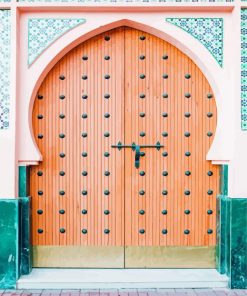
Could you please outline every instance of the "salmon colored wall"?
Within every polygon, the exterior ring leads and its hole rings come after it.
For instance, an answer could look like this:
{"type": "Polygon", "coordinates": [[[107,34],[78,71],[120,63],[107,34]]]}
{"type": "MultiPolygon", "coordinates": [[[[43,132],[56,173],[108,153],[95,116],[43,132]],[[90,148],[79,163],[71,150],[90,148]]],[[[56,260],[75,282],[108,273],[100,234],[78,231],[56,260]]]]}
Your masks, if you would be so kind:
{"type": "MultiPolygon", "coordinates": [[[[216,96],[218,115],[217,129],[214,141],[208,154],[208,159],[212,160],[217,163],[229,163],[229,195],[233,197],[247,197],[244,174],[247,166],[247,158],[244,147],[247,143],[247,135],[241,130],[240,115],[240,10],[216,7],[194,10],[190,10],[179,3],[180,7],[177,11],[173,9],[156,9],[150,12],[146,9],[135,7],[123,10],[115,8],[92,9],[88,8],[83,11],[82,7],[78,8],[76,13],[68,3],[60,7],[52,6],[50,12],[41,7],[15,9],[11,24],[18,29],[12,31],[13,42],[12,75],[12,110],[16,110],[16,118],[14,111],[11,116],[12,127],[1,136],[0,142],[4,142],[5,148],[1,151],[0,162],[1,166],[6,167],[5,171],[0,172],[0,180],[6,180],[1,187],[0,196],[16,196],[16,178],[17,174],[16,161],[20,163],[37,163],[42,158],[33,139],[31,121],[34,96],[44,78],[53,65],[67,52],[76,45],[97,34],[118,26],[125,25],[140,29],[164,39],[176,46],[191,58],[199,67],[208,80],[216,96]],[[79,26],[66,33],[56,41],[28,68],[27,61],[27,19],[31,17],[81,17],[87,19],[86,23],[79,26]],[[212,56],[204,46],[190,35],[179,28],[165,21],[165,17],[222,17],[224,21],[224,67],[220,68],[212,56]],[[17,39],[17,47],[14,45],[17,39]],[[17,136],[15,144],[15,132],[17,136]]],[[[240,2],[236,2],[235,6],[239,6],[240,2]]]]}

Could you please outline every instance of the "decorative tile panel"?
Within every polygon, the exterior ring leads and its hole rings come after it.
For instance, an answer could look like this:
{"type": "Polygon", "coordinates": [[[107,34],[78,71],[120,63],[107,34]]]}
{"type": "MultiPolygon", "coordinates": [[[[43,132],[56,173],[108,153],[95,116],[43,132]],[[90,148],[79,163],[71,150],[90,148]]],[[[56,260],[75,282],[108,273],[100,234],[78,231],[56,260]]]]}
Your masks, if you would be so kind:
{"type": "Polygon", "coordinates": [[[166,21],[175,25],[182,29],[191,35],[204,45],[207,49],[212,55],[222,68],[223,62],[223,18],[166,18],[166,21]]]}
{"type": "Polygon", "coordinates": [[[28,65],[32,64],[42,52],[56,40],[65,33],[79,25],[84,23],[87,21],[82,18],[73,19],[69,18],[64,18],[60,19],[56,18],[32,18],[28,20],[28,65]]]}
{"type": "Polygon", "coordinates": [[[8,129],[9,125],[10,98],[10,38],[11,40],[10,31],[10,10],[0,10],[0,129],[8,129]]]}
{"type": "Polygon", "coordinates": [[[241,9],[241,126],[242,130],[247,130],[247,9],[241,9]]]}

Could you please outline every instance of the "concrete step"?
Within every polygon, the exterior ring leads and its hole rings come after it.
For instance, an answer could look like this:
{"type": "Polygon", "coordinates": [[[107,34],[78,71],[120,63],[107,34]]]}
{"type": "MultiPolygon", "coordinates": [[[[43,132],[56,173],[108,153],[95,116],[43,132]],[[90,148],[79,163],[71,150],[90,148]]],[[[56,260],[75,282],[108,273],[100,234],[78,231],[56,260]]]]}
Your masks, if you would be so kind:
{"type": "Polygon", "coordinates": [[[21,276],[17,283],[17,288],[20,289],[141,289],[164,288],[223,288],[227,287],[228,278],[224,275],[220,275],[215,269],[56,269],[34,268],[30,274],[25,276],[21,276]]]}

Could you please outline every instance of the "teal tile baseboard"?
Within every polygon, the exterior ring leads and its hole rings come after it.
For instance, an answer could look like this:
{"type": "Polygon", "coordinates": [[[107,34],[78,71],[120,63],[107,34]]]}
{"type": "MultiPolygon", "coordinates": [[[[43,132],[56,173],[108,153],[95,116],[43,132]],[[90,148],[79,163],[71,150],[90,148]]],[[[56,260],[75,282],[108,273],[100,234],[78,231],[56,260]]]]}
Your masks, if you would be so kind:
{"type": "Polygon", "coordinates": [[[0,245],[0,289],[10,289],[16,287],[16,281],[18,277],[19,265],[19,254],[18,250],[19,232],[18,228],[19,224],[19,204],[18,199],[0,199],[0,238],[1,236],[0,245]]]}
{"type": "Polygon", "coordinates": [[[229,287],[233,289],[247,289],[247,198],[231,198],[223,195],[217,196],[217,213],[218,217],[217,222],[217,257],[216,259],[218,271],[223,274],[227,274],[229,278],[229,287]]]}

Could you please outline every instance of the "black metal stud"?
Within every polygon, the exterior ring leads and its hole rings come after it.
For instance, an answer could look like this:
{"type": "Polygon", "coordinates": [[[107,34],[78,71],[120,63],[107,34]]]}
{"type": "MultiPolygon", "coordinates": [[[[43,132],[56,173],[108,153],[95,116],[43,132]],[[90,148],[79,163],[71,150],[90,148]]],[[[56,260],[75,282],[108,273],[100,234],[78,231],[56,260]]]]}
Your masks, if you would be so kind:
{"type": "Polygon", "coordinates": [[[40,234],[44,233],[43,232],[43,229],[40,229],[40,228],[36,231],[40,234]]]}
{"type": "Polygon", "coordinates": [[[109,137],[110,135],[110,133],[109,132],[105,132],[104,135],[104,137],[109,137]]]}
{"type": "Polygon", "coordinates": [[[110,172],[109,171],[105,171],[104,175],[106,176],[110,176],[110,172]]]}
{"type": "Polygon", "coordinates": [[[82,175],[85,176],[87,176],[87,171],[82,171],[82,175]]]}
{"type": "Polygon", "coordinates": [[[140,152],[140,156],[143,157],[145,156],[145,152],[141,151],[143,152],[140,152]]]}
{"type": "Polygon", "coordinates": [[[161,214],[162,212],[162,215],[167,215],[167,210],[162,210],[161,214]]]}
{"type": "Polygon", "coordinates": [[[190,195],[191,191],[190,193],[190,190],[185,190],[184,193],[186,195],[190,195]]]}
{"type": "Polygon", "coordinates": [[[211,215],[213,212],[210,208],[207,212],[208,215],[211,215]]]}
{"type": "Polygon", "coordinates": [[[111,98],[110,97],[110,95],[111,94],[108,93],[104,94],[104,98],[107,99],[111,98]]]}
{"type": "Polygon", "coordinates": [[[145,211],[144,210],[140,210],[139,213],[140,215],[144,215],[145,213],[145,211]]]}
{"type": "Polygon", "coordinates": [[[187,73],[186,75],[185,73],[185,78],[188,79],[192,78],[191,77],[191,75],[187,73]]]}
{"type": "Polygon", "coordinates": [[[145,59],[145,55],[140,55],[139,59],[140,57],[140,60],[144,60],[145,59]]]}
{"type": "Polygon", "coordinates": [[[104,210],[104,214],[107,215],[111,214],[110,213],[110,211],[108,210],[104,210]]]}
{"type": "Polygon", "coordinates": [[[162,96],[164,98],[168,98],[168,93],[163,93],[162,96]]]}
{"type": "Polygon", "coordinates": [[[145,171],[140,171],[140,176],[144,176],[145,175],[145,171]]]}
{"type": "Polygon", "coordinates": [[[164,196],[168,195],[168,191],[167,190],[163,190],[162,193],[162,195],[166,195],[164,196]]]}
{"type": "Polygon", "coordinates": [[[140,190],[139,193],[139,195],[143,196],[145,193],[145,191],[144,190],[140,190]]]}
{"type": "Polygon", "coordinates": [[[59,117],[60,119],[64,119],[65,117],[65,115],[64,114],[60,114],[59,117]]]}
{"type": "Polygon", "coordinates": [[[106,60],[110,60],[110,56],[108,55],[107,55],[103,58],[106,60]]]}
{"type": "Polygon", "coordinates": [[[185,170],[185,175],[188,176],[192,175],[191,174],[191,173],[188,169],[186,172],[185,170]]]}
{"type": "Polygon", "coordinates": [[[85,209],[84,209],[80,212],[84,215],[88,214],[87,213],[87,210],[85,209]]]}
{"type": "Polygon", "coordinates": [[[87,152],[82,152],[82,157],[87,157],[87,152]]]}
{"type": "Polygon", "coordinates": [[[64,133],[60,133],[59,136],[59,138],[65,138],[65,134],[64,133]]]}
{"type": "Polygon", "coordinates": [[[87,118],[87,114],[85,113],[83,113],[82,116],[83,119],[86,119],[87,118]]]}
{"type": "Polygon", "coordinates": [[[163,79],[168,79],[168,74],[164,74],[162,75],[163,79]]]}
{"type": "Polygon", "coordinates": [[[88,56],[87,55],[83,55],[82,58],[82,60],[86,61],[87,59],[88,61],[88,56]]]}
{"type": "Polygon", "coordinates": [[[87,234],[87,229],[82,229],[82,233],[85,234],[87,234]]]}
{"type": "Polygon", "coordinates": [[[61,196],[65,195],[65,191],[64,190],[60,190],[59,193],[59,195],[63,195],[61,196]]]}
{"type": "Polygon", "coordinates": [[[185,132],[184,135],[186,137],[190,137],[190,132],[185,132]]]}
{"type": "Polygon", "coordinates": [[[104,190],[104,195],[109,195],[110,193],[110,191],[108,190],[104,190]]]}
{"type": "Polygon", "coordinates": [[[213,194],[213,190],[209,189],[207,192],[208,195],[212,195],[213,194]]]}
{"type": "Polygon", "coordinates": [[[105,41],[109,41],[110,40],[110,36],[105,36],[104,39],[105,41]]]}
{"type": "Polygon", "coordinates": [[[210,131],[208,133],[207,131],[207,136],[210,137],[214,134],[210,131]]]}
{"type": "Polygon", "coordinates": [[[143,137],[145,137],[145,132],[140,132],[140,136],[143,137]]]}
{"type": "Polygon", "coordinates": [[[168,113],[165,112],[161,115],[164,117],[168,117],[168,113]]]}
{"type": "Polygon", "coordinates": [[[167,234],[168,230],[167,232],[167,229],[162,229],[162,234],[165,234],[163,235],[167,234]]]}
{"type": "Polygon", "coordinates": [[[207,98],[209,99],[213,98],[213,96],[210,92],[208,95],[207,93],[207,98]]]}
{"type": "Polygon", "coordinates": [[[191,94],[189,93],[185,93],[185,97],[188,98],[192,97],[191,96],[191,94]]]}
{"type": "Polygon", "coordinates": [[[65,229],[63,228],[61,228],[59,229],[60,233],[65,233],[65,229]]]}
{"type": "Polygon", "coordinates": [[[192,115],[188,112],[187,112],[183,115],[187,118],[188,118],[192,115]]]}
{"type": "Polygon", "coordinates": [[[81,194],[82,192],[82,195],[85,195],[83,196],[87,195],[87,190],[82,190],[81,194]]]}
{"type": "Polygon", "coordinates": [[[143,35],[142,35],[138,38],[142,41],[143,41],[147,38],[143,35]]]}
{"type": "Polygon", "coordinates": [[[65,78],[65,76],[64,75],[60,75],[59,78],[60,80],[64,80],[65,78]]]}
{"type": "Polygon", "coordinates": [[[87,99],[88,97],[88,95],[87,94],[83,94],[82,97],[82,99],[87,99]]]}
{"type": "Polygon", "coordinates": [[[145,74],[140,74],[139,78],[140,76],[140,79],[145,79],[146,75],[145,77],[145,74]]]}
{"type": "Polygon", "coordinates": [[[167,60],[168,59],[168,55],[164,54],[162,57],[163,60],[167,60]]]}
{"type": "Polygon", "coordinates": [[[104,77],[104,78],[108,80],[109,78],[110,80],[110,75],[109,74],[105,74],[104,77]]]}
{"type": "Polygon", "coordinates": [[[162,132],[162,136],[164,137],[168,137],[168,133],[166,132],[162,132]]]}
{"type": "Polygon", "coordinates": [[[191,214],[190,213],[190,210],[188,209],[183,212],[187,215],[191,214]]]}
{"type": "Polygon", "coordinates": [[[43,99],[43,95],[38,94],[37,98],[40,100],[43,99]]]}
{"type": "Polygon", "coordinates": [[[185,154],[185,156],[189,157],[191,154],[189,151],[186,151],[185,154]]]}
{"type": "Polygon", "coordinates": [[[60,171],[59,174],[60,176],[64,176],[65,174],[65,172],[64,171],[60,171]]]}
{"type": "Polygon", "coordinates": [[[142,111],[139,115],[141,116],[139,117],[143,117],[141,118],[145,117],[145,113],[143,112],[142,111]]]}
{"type": "Polygon", "coordinates": [[[104,232],[105,234],[109,234],[110,232],[110,230],[109,229],[105,229],[104,232]]]}
{"type": "Polygon", "coordinates": [[[207,117],[211,118],[213,115],[213,113],[209,112],[207,113],[207,117]]]}
{"type": "Polygon", "coordinates": [[[143,93],[142,93],[138,96],[142,99],[146,98],[145,97],[145,94],[143,93]]]}
{"type": "Polygon", "coordinates": [[[39,209],[37,210],[37,214],[41,215],[42,213],[43,215],[43,210],[39,209]]]}
{"type": "Polygon", "coordinates": [[[145,230],[144,229],[140,229],[139,232],[140,234],[144,234],[145,232],[145,230]]]}
{"type": "Polygon", "coordinates": [[[163,171],[162,174],[164,176],[168,176],[168,172],[167,171],[163,171]]]}
{"type": "Polygon", "coordinates": [[[208,171],[207,174],[208,176],[212,176],[213,174],[213,172],[212,171],[208,171]]]}
{"type": "Polygon", "coordinates": [[[208,234],[212,234],[213,232],[213,230],[212,229],[208,229],[207,232],[208,234]]]}
{"type": "Polygon", "coordinates": [[[104,116],[105,118],[109,118],[110,116],[110,114],[109,113],[105,113],[104,116]]]}
{"type": "Polygon", "coordinates": [[[82,74],[82,79],[85,80],[87,80],[88,77],[85,73],[83,76],[82,74]]]}
{"type": "Polygon", "coordinates": [[[187,228],[185,231],[184,229],[184,234],[188,235],[190,232],[187,228]]]}
{"type": "Polygon", "coordinates": [[[42,176],[43,174],[43,172],[42,171],[38,171],[37,174],[38,176],[42,176]]]}
{"type": "Polygon", "coordinates": [[[38,114],[37,117],[39,119],[43,119],[43,115],[42,114],[38,114]]]}
{"type": "Polygon", "coordinates": [[[80,135],[84,138],[88,137],[87,136],[87,133],[85,132],[84,132],[80,135]]]}
{"type": "Polygon", "coordinates": [[[42,196],[43,195],[43,191],[41,190],[39,190],[38,193],[39,196],[42,196]]]}
{"type": "Polygon", "coordinates": [[[61,214],[65,214],[65,210],[64,209],[60,209],[59,212],[61,214]]]}
{"type": "Polygon", "coordinates": [[[58,97],[62,100],[66,99],[65,98],[65,95],[61,95],[58,97]]]}
{"type": "Polygon", "coordinates": [[[104,152],[104,156],[107,157],[111,156],[110,155],[110,153],[108,152],[104,152]]]}
{"type": "Polygon", "coordinates": [[[167,157],[168,155],[168,151],[167,153],[166,151],[162,153],[163,158],[164,157],[167,157]]]}
{"type": "Polygon", "coordinates": [[[43,138],[43,134],[38,134],[38,139],[42,139],[43,138]]]}

